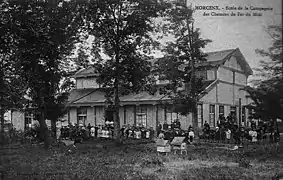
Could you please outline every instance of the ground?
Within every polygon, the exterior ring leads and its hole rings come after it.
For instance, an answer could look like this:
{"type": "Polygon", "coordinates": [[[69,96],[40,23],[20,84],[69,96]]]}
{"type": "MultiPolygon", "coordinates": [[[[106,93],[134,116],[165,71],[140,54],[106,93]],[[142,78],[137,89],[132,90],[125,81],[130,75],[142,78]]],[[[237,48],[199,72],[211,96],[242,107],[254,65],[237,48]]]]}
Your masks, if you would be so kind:
{"type": "Polygon", "coordinates": [[[213,145],[201,144],[189,147],[188,155],[176,155],[172,153],[168,155],[157,155],[154,143],[146,143],[134,141],[127,141],[126,145],[118,146],[110,140],[102,141],[95,140],[91,142],[87,142],[77,145],[77,149],[71,149],[71,153],[66,147],[54,147],[48,151],[40,147],[30,145],[6,147],[0,149],[0,179],[61,179],[79,179],[86,180],[93,179],[97,180],[102,179],[131,179],[135,180],[142,179],[158,179],[162,180],[171,179],[183,180],[188,179],[198,179],[202,180],[211,179],[252,179],[256,180],[265,179],[275,179],[283,174],[283,148],[282,144],[277,148],[272,145],[258,145],[246,147],[243,149],[233,151],[213,145]]]}

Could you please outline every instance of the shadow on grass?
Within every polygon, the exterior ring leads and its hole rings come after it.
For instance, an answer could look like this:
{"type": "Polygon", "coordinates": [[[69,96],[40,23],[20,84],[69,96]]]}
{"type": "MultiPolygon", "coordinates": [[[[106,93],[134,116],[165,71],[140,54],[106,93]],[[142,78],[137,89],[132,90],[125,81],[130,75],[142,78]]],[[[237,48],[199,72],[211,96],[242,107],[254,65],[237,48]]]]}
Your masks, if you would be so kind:
{"type": "Polygon", "coordinates": [[[64,179],[159,179],[236,179],[271,179],[276,173],[280,175],[280,169],[283,169],[282,160],[277,158],[282,156],[282,151],[275,150],[268,146],[264,147],[249,148],[237,151],[231,151],[204,146],[197,146],[188,148],[188,155],[175,155],[171,153],[167,156],[157,156],[155,144],[141,141],[139,142],[129,141],[124,144],[119,146],[110,140],[95,140],[85,142],[82,144],[76,144],[77,148],[72,148],[70,153],[68,147],[54,147],[48,151],[34,146],[25,146],[20,148],[0,150],[0,176],[5,177],[3,179],[64,179]],[[255,165],[254,161],[258,161],[265,155],[267,161],[260,161],[262,165],[255,165]],[[238,163],[240,166],[226,166],[228,162],[238,163]],[[270,160],[269,165],[264,163],[270,160]],[[177,167],[172,169],[173,165],[177,167]]]}

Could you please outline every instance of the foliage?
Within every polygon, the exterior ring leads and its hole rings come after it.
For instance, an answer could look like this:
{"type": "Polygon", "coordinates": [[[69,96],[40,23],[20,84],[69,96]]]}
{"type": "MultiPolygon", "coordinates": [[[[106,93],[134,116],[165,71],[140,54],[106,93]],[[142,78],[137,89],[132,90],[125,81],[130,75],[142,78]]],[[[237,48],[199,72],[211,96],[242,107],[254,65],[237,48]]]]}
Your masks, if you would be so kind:
{"type": "Polygon", "coordinates": [[[60,115],[67,97],[67,92],[59,86],[66,73],[65,69],[61,69],[62,61],[71,51],[74,47],[74,43],[78,40],[78,30],[81,24],[82,20],[78,13],[78,5],[72,2],[61,2],[60,5],[43,1],[32,0],[21,3],[17,1],[7,1],[1,2],[1,10],[2,8],[1,19],[6,19],[1,25],[2,33],[10,35],[4,37],[3,41],[12,42],[6,47],[13,52],[6,61],[16,64],[15,68],[16,70],[14,76],[21,77],[23,83],[27,88],[26,92],[38,109],[41,116],[39,120],[41,128],[47,131],[46,127],[45,118],[49,118],[54,121],[60,115]]]}
{"type": "Polygon", "coordinates": [[[200,48],[204,48],[207,43],[212,41],[208,39],[202,39],[200,36],[200,28],[194,28],[194,21],[192,17],[193,11],[192,7],[188,7],[182,2],[178,1],[172,4],[174,5],[167,11],[168,16],[165,20],[165,22],[162,26],[163,32],[174,36],[174,41],[168,42],[163,51],[166,55],[164,57],[159,59],[156,63],[155,71],[161,76],[161,79],[165,79],[170,81],[170,86],[167,86],[167,91],[172,100],[175,105],[175,111],[185,115],[191,112],[195,112],[196,110],[197,97],[203,90],[203,78],[196,76],[196,71],[204,70],[202,66],[197,66],[197,64],[206,60],[205,55],[200,48]],[[178,89],[183,87],[183,91],[178,89]]]}
{"type": "Polygon", "coordinates": [[[283,105],[283,71],[282,64],[283,66],[282,47],[282,26],[269,26],[267,31],[272,39],[272,46],[267,50],[261,50],[257,49],[256,52],[264,57],[268,57],[270,59],[267,61],[261,61],[261,68],[257,69],[260,73],[257,76],[261,77],[261,80],[255,82],[255,87],[249,87],[244,89],[249,93],[249,97],[254,101],[251,104],[250,108],[254,110],[255,114],[254,113],[255,118],[260,118],[267,121],[272,120],[273,123],[277,123],[276,118],[283,119],[283,113],[282,115],[283,105]]]}
{"type": "Polygon", "coordinates": [[[249,94],[249,96],[253,101],[252,105],[251,103],[249,107],[255,111],[254,116],[254,118],[260,118],[263,120],[269,121],[270,120],[283,119],[283,113],[282,115],[283,105],[283,79],[277,79],[273,78],[275,79],[271,79],[264,81],[262,81],[260,85],[256,87],[247,87],[246,89],[249,94]]]}
{"type": "Polygon", "coordinates": [[[119,103],[119,96],[123,94],[127,94],[131,92],[137,92],[143,90],[149,86],[145,86],[150,80],[149,75],[150,71],[149,52],[155,47],[157,43],[152,37],[150,33],[154,33],[156,29],[153,19],[161,15],[165,7],[162,2],[155,0],[148,0],[144,1],[138,0],[128,0],[124,1],[118,0],[107,0],[105,1],[91,1],[86,5],[85,12],[85,17],[88,29],[86,30],[90,35],[94,36],[94,39],[92,51],[96,51],[92,54],[103,54],[107,57],[102,65],[96,65],[100,75],[98,81],[105,90],[108,101],[114,106],[115,112],[115,118],[114,122],[115,132],[115,137],[119,138],[119,117],[118,113],[119,103]]]}
{"type": "Polygon", "coordinates": [[[272,26],[268,26],[267,31],[268,34],[272,40],[272,46],[266,50],[260,49],[256,49],[256,53],[257,53],[262,56],[267,58],[267,60],[259,62],[261,63],[261,67],[257,69],[255,69],[259,72],[258,76],[263,76],[267,78],[274,77],[282,77],[283,75],[283,58],[282,31],[282,26],[278,25],[274,25],[272,26]]]}
{"type": "Polygon", "coordinates": [[[81,69],[86,68],[84,69],[88,68],[89,65],[90,67],[91,62],[89,60],[89,55],[86,53],[87,49],[87,48],[82,45],[80,45],[78,49],[78,53],[77,57],[72,60],[74,61],[76,65],[76,69],[80,70],[81,69]]]}

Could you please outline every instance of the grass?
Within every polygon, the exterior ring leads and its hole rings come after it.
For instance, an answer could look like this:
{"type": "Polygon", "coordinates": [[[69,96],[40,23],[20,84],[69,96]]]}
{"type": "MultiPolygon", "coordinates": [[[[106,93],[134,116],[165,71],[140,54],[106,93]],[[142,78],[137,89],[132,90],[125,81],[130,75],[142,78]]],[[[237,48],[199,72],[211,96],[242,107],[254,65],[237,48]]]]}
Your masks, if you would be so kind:
{"type": "Polygon", "coordinates": [[[68,148],[62,147],[54,147],[50,150],[45,150],[38,147],[26,146],[15,148],[6,148],[0,150],[0,179],[35,179],[39,180],[44,179],[79,179],[83,180],[98,179],[135,179],[175,179],[179,180],[192,179],[250,179],[258,180],[263,179],[275,179],[283,173],[283,147],[281,144],[278,149],[269,145],[263,146],[251,146],[244,149],[233,151],[223,149],[205,145],[200,145],[189,148],[188,155],[175,155],[172,153],[167,156],[157,156],[155,149],[155,145],[152,143],[145,144],[131,143],[121,146],[116,146],[111,140],[104,141],[86,142],[77,146],[77,149],[73,149],[69,153],[68,148]]]}

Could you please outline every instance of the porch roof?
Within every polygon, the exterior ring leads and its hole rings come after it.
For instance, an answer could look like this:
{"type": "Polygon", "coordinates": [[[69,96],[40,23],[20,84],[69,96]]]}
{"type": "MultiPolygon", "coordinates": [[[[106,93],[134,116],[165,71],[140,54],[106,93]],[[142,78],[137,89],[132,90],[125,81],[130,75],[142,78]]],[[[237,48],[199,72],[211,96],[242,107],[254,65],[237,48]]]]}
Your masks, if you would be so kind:
{"type": "MultiPolygon", "coordinates": [[[[67,106],[71,106],[92,105],[104,105],[106,101],[105,94],[101,89],[76,89],[72,91],[71,90],[69,97],[67,106]]],[[[161,100],[170,100],[167,96],[163,95],[152,95],[146,92],[142,92],[137,94],[133,93],[123,96],[120,97],[120,99],[121,105],[134,104],[152,103],[154,104],[161,100]]]]}
{"type": "MultiPolygon", "coordinates": [[[[105,94],[101,89],[92,89],[88,88],[90,89],[75,89],[70,92],[69,98],[67,106],[80,106],[87,105],[85,106],[105,105],[106,101],[105,94]]],[[[137,94],[133,93],[123,96],[120,97],[120,101],[121,105],[140,104],[160,104],[160,101],[170,101],[170,97],[166,95],[155,94],[155,95],[150,94],[147,92],[142,92],[137,94]]],[[[206,81],[203,86],[203,89],[205,89],[213,83],[215,81],[206,81]]]]}

